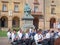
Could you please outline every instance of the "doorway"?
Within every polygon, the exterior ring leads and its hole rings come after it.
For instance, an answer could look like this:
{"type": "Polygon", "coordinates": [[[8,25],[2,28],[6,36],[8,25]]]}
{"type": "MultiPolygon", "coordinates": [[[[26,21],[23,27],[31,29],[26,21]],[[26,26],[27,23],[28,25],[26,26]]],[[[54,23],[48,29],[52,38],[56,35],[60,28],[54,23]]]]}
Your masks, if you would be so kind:
{"type": "Polygon", "coordinates": [[[8,27],[8,18],[4,16],[2,17],[1,18],[1,27],[8,27]]]}
{"type": "Polygon", "coordinates": [[[50,28],[54,28],[54,23],[56,23],[56,19],[55,18],[51,18],[50,21],[50,28]]]}
{"type": "Polygon", "coordinates": [[[39,21],[38,17],[34,17],[33,24],[34,25],[36,30],[37,30],[39,25],[39,21]]]}

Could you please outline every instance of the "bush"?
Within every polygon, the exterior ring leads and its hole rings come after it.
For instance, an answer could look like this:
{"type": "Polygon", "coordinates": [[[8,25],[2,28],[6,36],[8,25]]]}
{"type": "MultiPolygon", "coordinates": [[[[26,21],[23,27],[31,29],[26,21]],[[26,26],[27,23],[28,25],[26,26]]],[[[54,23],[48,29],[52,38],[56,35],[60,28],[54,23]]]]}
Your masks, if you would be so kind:
{"type": "Polygon", "coordinates": [[[19,31],[20,28],[12,28],[12,30],[15,29],[17,31],[19,31]]]}

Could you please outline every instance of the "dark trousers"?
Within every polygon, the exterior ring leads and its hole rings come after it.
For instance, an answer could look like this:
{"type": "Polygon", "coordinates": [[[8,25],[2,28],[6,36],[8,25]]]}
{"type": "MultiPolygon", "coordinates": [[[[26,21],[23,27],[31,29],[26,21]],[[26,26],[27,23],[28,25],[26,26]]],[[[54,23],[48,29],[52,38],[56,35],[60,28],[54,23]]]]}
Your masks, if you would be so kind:
{"type": "Polygon", "coordinates": [[[30,39],[26,39],[25,42],[26,45],[32,45],[32,40],[30,39]]]}
{"type": "Polygon", "coordinates": [[[47,39],[44,39],[43,41],[43,45],[48,45],[48,43],[47,39]]]}
{"type": "Polygon", "coordinates": [[[25,40],[22,39],[18,40],[18,44],[22,44],[24,41],[25,40]]]}
{"type": "Polygon", "coordinates": [[[13,45],[17,45],[18,44],[18,40],[14,40],[14,41],[10,43],[13,45]]]}
{"type": "Polygon", "coordinates": [[[51,38],[50,41],[50,45],[54,45],[54,38],[51,38]]]}
{"type": "Polygon", "coordinates": [[[42,43],[44,45],[50,45],[50,39],[44,39],[42,43]]]}

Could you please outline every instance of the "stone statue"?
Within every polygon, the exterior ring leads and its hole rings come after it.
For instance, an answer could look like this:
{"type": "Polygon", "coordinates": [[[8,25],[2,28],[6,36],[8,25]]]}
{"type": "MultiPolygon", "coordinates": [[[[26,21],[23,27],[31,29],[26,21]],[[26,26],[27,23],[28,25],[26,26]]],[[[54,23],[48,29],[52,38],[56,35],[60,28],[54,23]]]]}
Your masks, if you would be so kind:
{"type": "Polygon", "coordinates": [[[24,7],[24,15],[22,19],[24,22],[23,26],[22,26],[24,31],[24,29],[27,30],[28,28],[32,28],[30,27],[34,28],[33,21],[34,17],[31,15],[31,11],[30,6],[26,3],[24,7]]]}

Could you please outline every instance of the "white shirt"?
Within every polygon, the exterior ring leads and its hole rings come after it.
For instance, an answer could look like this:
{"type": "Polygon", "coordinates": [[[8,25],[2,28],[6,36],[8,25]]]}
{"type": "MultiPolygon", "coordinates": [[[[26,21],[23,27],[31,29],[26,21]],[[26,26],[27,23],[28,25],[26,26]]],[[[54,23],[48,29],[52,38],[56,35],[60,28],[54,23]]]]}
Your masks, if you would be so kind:
{"type": "Polygon", "coordinates": [[[12,34],[9,32],[7,32],[8,39],[9,38],[10,38],[12,34]]]}
{"type": "Polygon", "coordinates": [[[13,42],[15,38],[16,40],[16,36],[13,32],[12,35],[12,42],[13,42]]]}
{"type": "Polygon", "coordinates": [[[60,37],[60,32],[58,34],[60,37]]]}
{"type": "Polygon", "coordinates": [[[54,33],[51,33],[50,37],[53,37],[54,35],[54,33]]]}
{"type": "Polygon", "coordinates": [[[46,36],[46,38],[50,38],[50,33],[47,33],[46,36]]]}
{"type": "Polygon", "coordinates": [[[60,28],[60,24],[59,25],[58,23],[57,28],[60,28]]]}
{"type": "Polygon", "coordinates": [[[29,32],[32,33],[32,29],[29,29],[29,32]]]}
{"type": "Polygon", "coordinates": [[[22,32],[21,34],[19,30],[17,33],[17,34],[20,40],[22,37],[22,32]]]}
{"type": "Polygon", "coordinates": [[[37,43],[39,39],[43,40],[43,35],[41,33],[40,35],[36,34],[34,37],[34,38],[37,43]]]}
{"type": "Polygon", "coordinates": [[[29,34],[27,32],[25,35],[25,38],[29,38],[29,34]]]}

